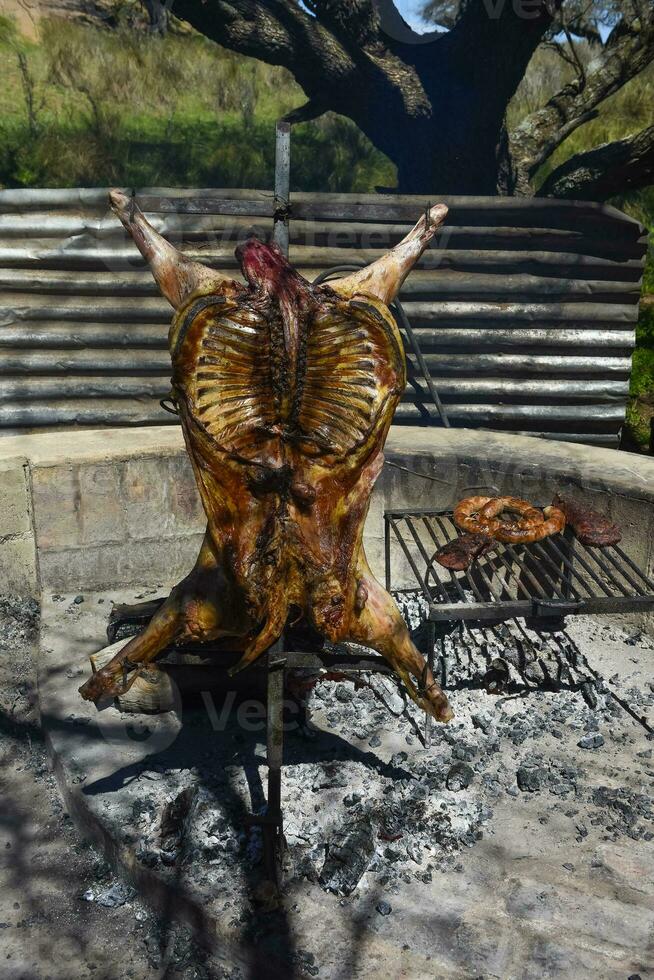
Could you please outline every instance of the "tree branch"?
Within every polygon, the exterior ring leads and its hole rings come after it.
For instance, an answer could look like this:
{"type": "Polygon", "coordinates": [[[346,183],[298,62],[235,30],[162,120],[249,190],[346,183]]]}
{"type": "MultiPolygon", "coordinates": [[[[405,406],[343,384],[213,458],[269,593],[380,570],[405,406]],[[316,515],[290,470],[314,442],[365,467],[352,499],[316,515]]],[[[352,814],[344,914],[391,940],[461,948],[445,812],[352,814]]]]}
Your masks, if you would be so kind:
{"type": "Polygon", "coordinates": [[[329,110],[329,106],[323,101],[311,99],[302,105],[292,110],[282,117],[282,121],[288,122],[292,124],[296,124],[314,119],[329,110]]]}
{"type": "Polygon", "coordinates": [[[643,16],[628,23],[624,20],[616,26],[602,52],[592,63],[593,70],[579,74],[548,101],[546,105],[523,120],[510,136],[510,148],[516,174],[516,193],[527,195],[531,193],[529,182],[538,169],[568,135],[594,115],[598,105],[646,67],[654,57],[654,12],[651,5],[643,16]]]}
{"type": "Polygon", "coordinates": [[[196,30],[227,48],[270,64],[282,66],[291,72],[310,98],[319,96],[321,90],[340,83],[354,71],[355,66],[352,56],[337,37],[316,18],[311,16],[294,0],[174,0],[174,14],[192,25],[196,30]]]}
{"type": "Polygon", "coordinates": [[[430,21],[446,29],[452,29],[457,22],[465,6],[460,0],[427,0],[422,5],[421,12],[423,19],[430,21]]]}
{"type": "Polygon", "coordinates": [[[538,190],[537,195],[585,200],[605,200],[620,193],[641,188],[654,182],[654,125],[625,139],[601,145],[583,153],[575,155],[551,173],[538,190]]]}
{"type": "Polygon", "coordinates": [[[305,0],[306,5],[325,27],[347,44],[354,44],[360,46],[366,46],[374,43],[378,40],[380,21],[376,5],[370,0],[305,0]]]}

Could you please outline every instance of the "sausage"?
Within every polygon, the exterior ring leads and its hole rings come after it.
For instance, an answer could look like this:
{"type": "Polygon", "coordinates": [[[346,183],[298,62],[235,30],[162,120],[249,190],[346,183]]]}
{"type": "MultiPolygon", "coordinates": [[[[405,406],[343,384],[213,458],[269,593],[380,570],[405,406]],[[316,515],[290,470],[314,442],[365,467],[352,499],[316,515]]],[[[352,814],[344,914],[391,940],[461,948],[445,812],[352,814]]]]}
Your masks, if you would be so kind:
{"type": "Polygon", "coordinates": [[[577,539],[583,544],[590,547],[599,547],[617,544],[621,539],[622,535],[618,526],[598,512],[584,505],[569,498],[563,498],[558,494],[554,497],[553,505],[561,509],[565,515],[566,521],[570,524],[577,539]]]}
{"type": "Polygon", "coordinates": [[[480,510],[479,517],[482,521],[492,520],[499,518],[501,514],[508,512],[518,514],[521,519],[520,523],[526,529],[527,525],[532,525],[543,523],[544,519],[542,512],[525,500],[510,496],[504,496],[490,499],[480,510]]]}
{"type": "Polygon", "coordinates": [[[524,544],[539,541],[546,537],[559,533],[564,529],[566,521],[563,511],[551,505],[543,510],[544,519],[538,523],[534,523],[529,526],[520,526],[521,522],[511,525],[503,526],[502,524],[492,532],[494,537],[499,541],[511,544],[524,544]]]}
{"type": "Polygon", "coordinates": [[[457,504],[453,512],[453,519],[456,525],[463,530],[472,533],[489,533],[490,525],[490,521],[484,521],[478,516],[481,510],[492,498],[485,496],[473,496],[464,499],[457,504]]]}
{"type": "Polygon", "coordinates": [[[435,559],[441,566],[456,571],[463,571],[475,560],[495,547],[495,540],[489,535],[485,533],[465,533],[447,544],[436,552],[435,559]]]}
{"type": "Polygon", "coordinates": [[[561,509],[553,505],[542,512],[527,501],[509,496],[492,498],[476,496],[461,500],[454,510],[453,517],[456,524],[465,531],[473,533],[484,533],[504,543],[513,544],[531,543],[562,531],[565,525],[565,515],[561,509]],[[517,514],[518,518],[512,521],[506,521],[500,517],[505,512],[517,514]]]}

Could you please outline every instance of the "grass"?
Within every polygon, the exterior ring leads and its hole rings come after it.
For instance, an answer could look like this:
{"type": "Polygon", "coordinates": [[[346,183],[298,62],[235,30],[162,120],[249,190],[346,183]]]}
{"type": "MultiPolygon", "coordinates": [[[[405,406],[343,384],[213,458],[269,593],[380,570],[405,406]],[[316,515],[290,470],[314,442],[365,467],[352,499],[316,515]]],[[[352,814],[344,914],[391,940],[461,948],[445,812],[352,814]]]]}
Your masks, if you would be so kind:
{"type": "Polygon", "coordinates": [[[650,245],[643,278],[642,297],[636,335],[636,348],[633,355],[630,385],[630,395],[625,428],[625,445],[643,451],[654,450],[651,440],[651,419],[654,414],[654,186],[639,193],[615,199],[613,203],[637,219],[650,230],[650,245]]]}
{"type": "MultiPolygon", "coordinates": [[[[124,27],[111,31],[52,19],[43,26],[41,44],[28,44],[5,27],[5,44],[0,43],[0,70],[7,82],[0,91],[0,182],[6,186],[89,186],[106,184],[271,187],[274,167],[274,121],[304,100],[304,95],[286,71],[235,55],[198,36],[155,37],[124,27]],[[25,85],[33,86],[33,109],[29,113],[25,85]],[[23,56],[27,71],[21,71],[19,56],[23,56]]],[[[337,191],[363,191],[395,181],[394,167],[349,120],[331,114],[294,129],[293,189],[321,188],[337,191]]]]}

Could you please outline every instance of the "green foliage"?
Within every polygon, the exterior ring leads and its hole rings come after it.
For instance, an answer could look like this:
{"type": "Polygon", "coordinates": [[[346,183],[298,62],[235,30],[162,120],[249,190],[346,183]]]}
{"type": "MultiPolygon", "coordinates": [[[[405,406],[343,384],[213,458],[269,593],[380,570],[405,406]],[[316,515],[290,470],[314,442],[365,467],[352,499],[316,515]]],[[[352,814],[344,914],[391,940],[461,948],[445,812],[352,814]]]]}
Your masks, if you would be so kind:
{"type": "Polygon", "coordinates": [[[630,389],[630,393],[632,397],[650,396],[654,399],[654,347],[642,345],[636,348],[633,355],[632,364],[632,373],[630,389]]]}
{"type": "Polygon", "coordinates": [[[0,15],[0,45],[7,45],[13,42],[17,34],[15,26],[12,20],[4,15],[0,15]]]}
{"type": "Polygon", "coordinates": [[[636,348],[633,353],[630,386],[630,400],[627,411],[626,422],[627,433],[633,443],[641,448],[646,449],[650,443],[651,420],[654,415],[654,303],[650,302],[651,297],[645,294],[641,303],[636,336],[636,348]]]}
{"type": "Polygon", "coordinates": [[[598,116],[573,132],[550,157],[537,176],[537,183],[541,182],[549,173],[573,155],[602,144],[623,138],[651,125],[651,106],[654,102],[654,62],[600,105],[598,116]]]}
{"type": "MultiPolygon", "coordinates": [[[[640,221],[649,231],[649,246],[643,278],[643,295],[654,293],[654,187],[650,187],[641,191],[614,199],[611,203],[640,221]]],[[[652,335],[651,345],[654,346],[654,335],[652,335]]]]}
{"type": "Polygon", "coordinates": [[[627,406],[625,423],[629,440],[639,449],[644,451],[648,448],[650,439],[650,430],[649,415],[643,412],[642,407],[638,400],[632,399],[627,406]]]}
{"type": "Polygon", "coordinates": [[[644,297],[641,303],[639,319],[636,334],[637,345],[640,347],[648,347],[654,350],[654,304],[648,301],[651,297],[644,297]]]}

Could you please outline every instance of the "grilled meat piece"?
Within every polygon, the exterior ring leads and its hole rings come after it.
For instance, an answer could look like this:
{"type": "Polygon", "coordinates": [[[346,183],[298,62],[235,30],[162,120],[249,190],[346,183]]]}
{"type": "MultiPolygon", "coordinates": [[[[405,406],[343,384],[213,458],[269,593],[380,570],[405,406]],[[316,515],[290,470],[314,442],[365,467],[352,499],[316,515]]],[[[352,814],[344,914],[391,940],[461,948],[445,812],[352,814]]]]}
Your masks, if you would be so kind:
{"type": "Polygon", "coordinates": [[[564,498],[557,494],[554,498],[553,505],[563,511],[567,522],[572,528],[577,539],[583,544],[589,547],[599,547],[617,544],[622,538],[620,529],[605,516],[583,504],[568,498],[564,498]]]}
{"type": "Polygon", "coordinates": [[[435,555],[435,560],[443,567],[456,571],[464,571],[474,561],[484,554],[496,547],[496,541],[487,533],[465,533],[441,548],[435,555]]]}

